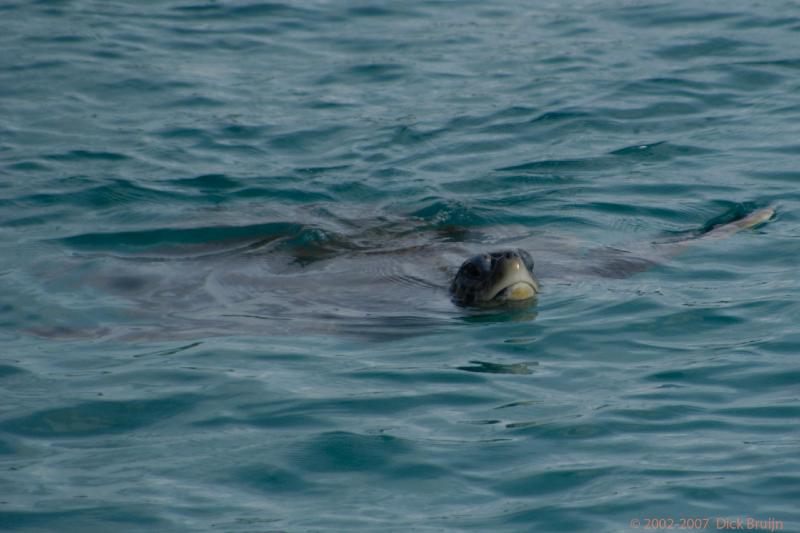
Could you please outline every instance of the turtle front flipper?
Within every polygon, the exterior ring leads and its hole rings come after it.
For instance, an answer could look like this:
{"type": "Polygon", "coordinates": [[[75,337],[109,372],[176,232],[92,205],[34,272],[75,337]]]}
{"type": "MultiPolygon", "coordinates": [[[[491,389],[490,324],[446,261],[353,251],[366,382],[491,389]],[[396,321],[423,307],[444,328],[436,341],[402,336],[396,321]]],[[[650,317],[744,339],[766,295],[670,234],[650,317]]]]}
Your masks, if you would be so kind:
{"type": "Polygon", "coordinates": [[[750,213],[743,217],[727,223],[717,225],[702,234],[697,238],[709,238],[714,239],[727,237],[739,231],[755,227],[768,221],[775,216],[775,208],[772,206],[758,209],[750,213]]]}
{"type": "Polygon", "coordinates": [[[747,212],[745,206],[739,204],[733,212],[729,212],[708,223],[701,229],[680,237],[635,247],[633,251],[612,247],[603,247],[590,250],[586,257],[587,264],[586,271],[594,275],[609,278],[625,278],[647,270],[656,265],[668,262],[671,258],[681,253],[689,246],[707,239],[720,239],[728,237],[740,231],[758,226],[775,217],[775,207],[771,206],[747,212]]]}

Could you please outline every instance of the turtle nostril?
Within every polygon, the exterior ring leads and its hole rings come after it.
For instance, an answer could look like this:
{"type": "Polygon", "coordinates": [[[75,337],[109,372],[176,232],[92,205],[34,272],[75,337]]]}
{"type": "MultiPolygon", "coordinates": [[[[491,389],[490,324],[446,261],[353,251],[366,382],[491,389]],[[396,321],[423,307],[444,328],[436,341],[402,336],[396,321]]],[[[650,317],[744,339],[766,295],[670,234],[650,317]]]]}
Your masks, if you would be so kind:
{"type": "Polygon", "coordinates": [[[504,255],[506,259],[511,259],[513,257],[513,253],[510,251],[506,251],[504,255]]]}

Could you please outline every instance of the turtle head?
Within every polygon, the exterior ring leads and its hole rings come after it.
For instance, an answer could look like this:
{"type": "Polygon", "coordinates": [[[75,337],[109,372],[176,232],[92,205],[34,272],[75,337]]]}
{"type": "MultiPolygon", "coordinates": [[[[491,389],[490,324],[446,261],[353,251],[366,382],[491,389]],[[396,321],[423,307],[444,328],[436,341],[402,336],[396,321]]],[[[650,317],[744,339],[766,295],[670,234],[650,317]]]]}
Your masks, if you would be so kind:
{"type": "Polygon", "coordinates": [[[450,286],[450,291],[455,303],[464,306],[491,306],[533,299],[539,291],[539,286],[533,275],[534,264],[530,255],[523,250],[513,249],[481,254],[469,258],[461,265],[450,286]]]}

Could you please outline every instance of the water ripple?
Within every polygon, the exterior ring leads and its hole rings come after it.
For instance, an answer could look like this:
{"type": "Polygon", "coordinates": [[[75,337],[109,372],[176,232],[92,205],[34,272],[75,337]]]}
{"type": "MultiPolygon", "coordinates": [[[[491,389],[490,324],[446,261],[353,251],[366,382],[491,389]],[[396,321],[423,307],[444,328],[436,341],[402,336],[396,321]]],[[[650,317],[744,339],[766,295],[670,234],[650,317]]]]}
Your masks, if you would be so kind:
{"type": "Polygon", "coordinates": [[[7,420],[1,424],[5,430],[13,434],[45,439],[69,437],[95,436],[131,432],[177,415],[189,407],[189,398],[172,397],[158,400],[104,401],[87,402],[70,407],[48,409],[15,419],[7,420]]]}

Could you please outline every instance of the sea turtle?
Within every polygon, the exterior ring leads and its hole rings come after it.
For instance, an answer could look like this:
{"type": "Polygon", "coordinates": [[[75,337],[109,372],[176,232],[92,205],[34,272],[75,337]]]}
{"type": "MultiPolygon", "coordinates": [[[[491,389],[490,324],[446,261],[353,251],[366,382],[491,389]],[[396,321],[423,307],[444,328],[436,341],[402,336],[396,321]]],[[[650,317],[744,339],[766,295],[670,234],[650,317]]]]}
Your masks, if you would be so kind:
{"type": "Polygon", "coordinates": [[[37,318],[28,330],[47,336],[89,335],[120,338],[192,338],[231,334],[254,335],[306,332],[348,332],[377,338],[424,333],[432,326],[471,316],[469,308],[504,306],[528,306],[540,291],[556,296],[569,285],[593,278],[623,278],[650,268],[674,255],[691,242],[722,237],[768,220],[775,211],[766,207],[685,236],[636,248],[587,247],[533,228],[507,225],[474,229],[428,226],[418,220],[396,217],[366,218],[300,213],[294,218],[314,220],[307,224],[271,222],[231,227],[215,226],[84,234],[58,240],[57,245],[69,248],[71,253],[58,255],[58,262],[47,262],[34,269],[50,298],[28,314],[37,318]],[[60,310],[51,300],[69,302],[71,307],[60,310]],[[75,314],[71,306],[85,310],[75,314]]]}

